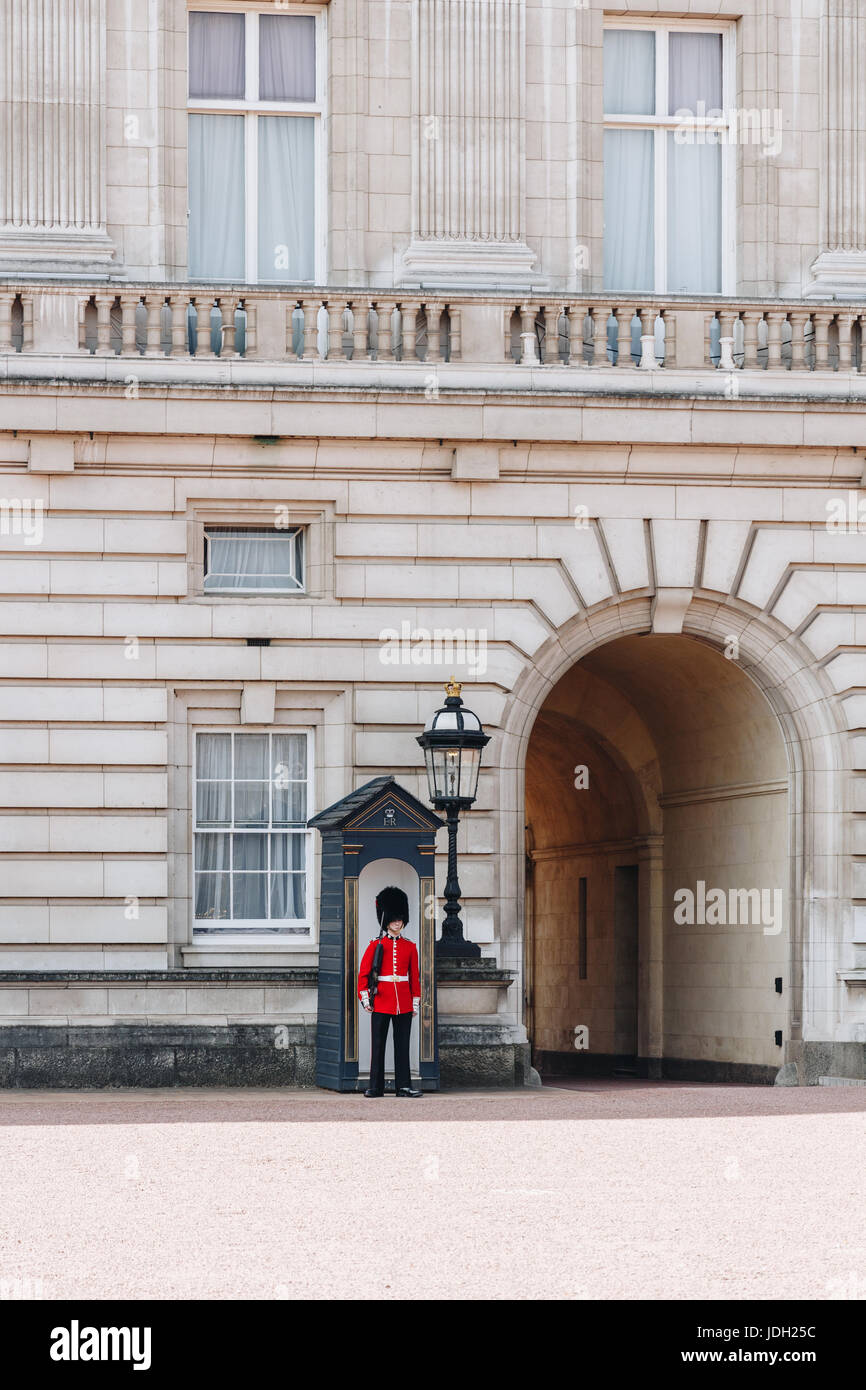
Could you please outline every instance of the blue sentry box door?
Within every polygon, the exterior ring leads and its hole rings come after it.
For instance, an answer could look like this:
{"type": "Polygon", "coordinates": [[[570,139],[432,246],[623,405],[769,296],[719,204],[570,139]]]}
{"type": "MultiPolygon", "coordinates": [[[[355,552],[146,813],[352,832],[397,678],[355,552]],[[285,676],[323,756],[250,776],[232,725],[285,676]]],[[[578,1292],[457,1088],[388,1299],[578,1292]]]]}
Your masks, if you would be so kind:
{"type": "MultiPolygon", "coordinates": [[[[436,921],[434,868],[435,834],[444,822],[390,776],[377,777],[311,819],[308,825],[319,829],[322,839],[316,1071],[318,1086],[344,1092],[359,1090],[365,1079],[359,1076],[360,1028],[370,1023],[357,1001],[357,962],[362,915],[369,919],[369,903],[361,904],[361,881],[372,880],[364,871],[382,860],[401,861],[417,874],[417,904],[410,899],[410,919],[417,910],[417,935],[422,1001],[413,1029],[419,1029],[419,1079],[422,1090],[439,1089],[439,1069],[434,950],[436,921]]],[[[387,885],[372,876],[377,891],[387,885]]]]}

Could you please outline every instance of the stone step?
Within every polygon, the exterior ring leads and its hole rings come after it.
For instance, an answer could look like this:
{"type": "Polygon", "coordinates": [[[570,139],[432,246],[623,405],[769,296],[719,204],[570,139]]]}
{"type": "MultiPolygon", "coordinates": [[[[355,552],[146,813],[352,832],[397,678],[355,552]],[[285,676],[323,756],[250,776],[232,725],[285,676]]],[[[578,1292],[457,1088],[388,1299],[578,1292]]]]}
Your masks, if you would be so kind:
{"type": "Polygon", "coordinates": [[[858,1079],[842,1077],[828,1076],[822,1076],[818,1078],[818,1085],[831,1086],[866,1086],[866,1079],[858,1079]]]}

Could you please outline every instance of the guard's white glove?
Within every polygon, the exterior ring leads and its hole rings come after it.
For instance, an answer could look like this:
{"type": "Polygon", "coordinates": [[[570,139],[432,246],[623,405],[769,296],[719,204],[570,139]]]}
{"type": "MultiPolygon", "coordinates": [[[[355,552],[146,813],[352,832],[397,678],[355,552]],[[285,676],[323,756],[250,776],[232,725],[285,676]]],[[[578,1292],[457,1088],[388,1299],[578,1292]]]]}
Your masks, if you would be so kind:
{"type": "Polygon", "coordinates": [[[362,1004],[366,1012],[372,1012],[372,1007],[369,1001],[369,992],[365,990],[361,994],[362,1004]]]}
{"type": "Polygon", "coordinates": [[[412,1007],[413,1015],[417,1015],[419,1012],[421,1002],[419,997],[413,997],[413,1005],[412,1007]]]}

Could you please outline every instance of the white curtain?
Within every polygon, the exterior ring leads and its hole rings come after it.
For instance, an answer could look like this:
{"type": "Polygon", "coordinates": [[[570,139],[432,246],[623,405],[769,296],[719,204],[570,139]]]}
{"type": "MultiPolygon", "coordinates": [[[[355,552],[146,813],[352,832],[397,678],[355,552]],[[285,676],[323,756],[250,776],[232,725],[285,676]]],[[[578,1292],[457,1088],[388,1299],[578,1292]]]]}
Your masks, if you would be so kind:
{"type": "Polygon", "coordinates": [[[314,121],[308,117],[259,117],[259,280],[264,281],[313,281],[315,273],[314,232],[314,121]]]}
{"type": "Polygon", "coordinates": [[[299,538],[296,532],[279,530],[264,532],[240,529],[223,532],[210,528],[207,532],[207,570],[204,582],[205,589],[295,589],[302,588],[299,538]]]}
{"type": "Polygon", "coordinates": [[[652,291],[654,287],[654,138],[652,131],[606,130],[604,134],[604,285],[607,290],[629,292],[652,291]]]}
{"type": "Polygon", "coordinates": [[[681,33],[671,32],[669,47],[669,114],[674,115],[679,111],[688,111],[694,115],[722,110],[722,38],[720,34],[681,33]],[[698,105],[701,101],[705,109],[699,112],[698,105]]]}
{"type": "Polygon", "coordinates": [[[668,133],[668,246],[667,288],[670,293],[696,294],[721,292],[721,146],[677,143],[675,133],[668,133]]]}
{"type": "Polygon", "coordinates": [[[189,95],[193,98],[243,98],[245,93],[245,50],[244,35],[245,15],[239,14],[198,13],[194,11],[189,14],[189,95]]]}
{"type": "Polygon", "coordinates": [[[315,19],[311,16],[272,16],[261,14],[259,21],[260,82],[259,95],[262,100],[314,101],[316,73],[315,64],[315,19]]]}
{"type": "Polygon", "coordinates": [[[650,31],[607,30],[604,34],[603,61],[604,109],[607,114],[655,114],[655,35],[650,31]]]}
{"type": "Polygon", "coordinates": [[[242,281],[245,275],[244,226],[244,120],[243,116],[191,114],[189,118],[189,265],[191,278],[242,281]]]}

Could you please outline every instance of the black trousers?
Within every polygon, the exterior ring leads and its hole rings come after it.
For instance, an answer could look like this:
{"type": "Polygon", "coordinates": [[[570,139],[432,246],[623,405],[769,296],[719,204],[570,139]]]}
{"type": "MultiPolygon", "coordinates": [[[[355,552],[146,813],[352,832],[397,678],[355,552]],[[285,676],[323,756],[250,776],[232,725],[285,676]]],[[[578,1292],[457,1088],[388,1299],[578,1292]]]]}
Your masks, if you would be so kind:
{"type": "Polygon", "coordinates": [[[371,1016],[371,1035],[372,1039],[370,1081],[370,1090],[377,1092],[384,1092],[385,1052],[389,1023],[393,1025],[394,1056],[395,1062],[395,1086],[397,1090],[411,1088],[409,1046],[413,1013],[409,1011],[398,1015],[373,1012],[371,1016]]]}

